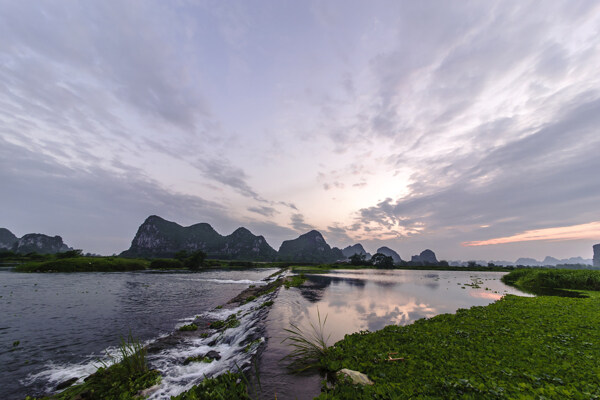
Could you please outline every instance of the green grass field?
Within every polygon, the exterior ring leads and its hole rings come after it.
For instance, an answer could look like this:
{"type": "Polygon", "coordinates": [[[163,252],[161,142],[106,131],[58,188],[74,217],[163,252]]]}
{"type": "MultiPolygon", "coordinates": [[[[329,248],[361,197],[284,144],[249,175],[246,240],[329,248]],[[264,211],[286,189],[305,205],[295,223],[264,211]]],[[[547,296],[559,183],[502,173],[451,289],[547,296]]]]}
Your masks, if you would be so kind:
{"type": "MultiPolygon", "coordinates": [[[[600,399],[600,292],[586,292],[587,298],[574,298],[547,296],[528,298],[509,295],[490,305],[419,320],[408,326],[389,326],[377,332],[348,335],[332,347],[321,362],[324,369],[334,371],[344,368],[356,370],[366,374],[376,383],[371,386],[355,386],[340,381],[333,389],[321,394],[318,399],[407,399],[411,398],[478,399],[600,399]]],[[[520,270],[506,276],[505,282],[532,282],[550,288],[585,289],[596,288],[600,275],[598,271],[520,270]]]]}

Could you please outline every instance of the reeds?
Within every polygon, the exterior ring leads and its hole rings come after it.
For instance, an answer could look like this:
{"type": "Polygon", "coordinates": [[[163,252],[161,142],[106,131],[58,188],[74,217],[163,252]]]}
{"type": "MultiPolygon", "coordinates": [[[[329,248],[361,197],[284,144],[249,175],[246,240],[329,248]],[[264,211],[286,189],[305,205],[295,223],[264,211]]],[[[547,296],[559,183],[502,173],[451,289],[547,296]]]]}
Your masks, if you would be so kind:
{"type": "Polygon", "coordinates": [[[289,329],[284,329],[289,335],[281,342],[283,343],[287,341],[294,350],[282,359],[289,361],[288,367],[293,373],[299,373],[314,369],[322,369],[321,361],[327,354],[329,349],[328,342],[330,335],[325,338],[325,326],[327,319],[327,315],[321,321],[320,313],[317,308],[318,320],[317,326],[311,320],[310,324],[311,330],[305,332],[293,323],[289,329]]]}

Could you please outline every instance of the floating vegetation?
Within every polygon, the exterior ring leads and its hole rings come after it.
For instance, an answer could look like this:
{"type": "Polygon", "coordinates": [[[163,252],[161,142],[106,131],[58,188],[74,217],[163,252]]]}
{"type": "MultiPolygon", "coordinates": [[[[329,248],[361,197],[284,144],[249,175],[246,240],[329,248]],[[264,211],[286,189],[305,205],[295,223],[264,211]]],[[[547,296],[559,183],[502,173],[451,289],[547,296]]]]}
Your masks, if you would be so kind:
{"type": "MultiPolygon", "coordinates": [[[[339,381],[334,388],[325,388],[319,399],[426,398],[472,399],[503,398],[545,398],[552,399],[575,398],[588,399],[600,397],[596,362],[600,357],[600,293],[586,292],[587,298],[571,298],[551,296],[521,297],[510,295],[488,306],[457,310],[456,314],[444,314],[428,319],[421,319],[408,326],[388,326],[378,332],[347,335],[328,350],[320,362],[329,372],[345,368],[359,371],[365,374],[375,383],[371,386],[358,386],[339,381]],[[398,354],[403,361],[390,362],[388,354],[398,354]]],[[[525,288],[585,290],[600,287],[600,271],[567,271],[530,269],[515,271],[502,278],[507,283],[519,283],[525,288]]]]}
{"type": "Polygon", "coordinates": [[[177,396],[171,397],[171,400],[211,400],[215,399],[238,400],[250,400],[251,398],[248,393],[245,377],[240,373],[235,373],[227,372],[217,377],[204,379],[200,384],[196,385],[189,390],[177,396]]]}

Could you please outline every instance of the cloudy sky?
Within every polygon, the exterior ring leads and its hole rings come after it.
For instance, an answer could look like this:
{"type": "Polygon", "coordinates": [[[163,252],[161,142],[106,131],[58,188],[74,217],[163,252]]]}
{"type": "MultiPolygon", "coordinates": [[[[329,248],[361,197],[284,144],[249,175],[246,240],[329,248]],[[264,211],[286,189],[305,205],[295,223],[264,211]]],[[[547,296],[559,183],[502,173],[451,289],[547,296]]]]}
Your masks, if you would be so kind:
{"type": "Polygon", "coordinates": [[[184,225],[207,221],[223,235],[242,225],[265,237],[273,247],[313,228],[321,231],[330,244],[343,247],[360,241],[370,252],[385,244],[405,258],[431,247],[441,259],[515,259],[520,256],[591,257],[591,245],[600,241],[600,3],[596,1],[329,1],[0,1],[0,224],[19,236],[31,232],[62,235],[68,245],[108,255],[127,249],[140,223],[152,213],[184,225]]]}

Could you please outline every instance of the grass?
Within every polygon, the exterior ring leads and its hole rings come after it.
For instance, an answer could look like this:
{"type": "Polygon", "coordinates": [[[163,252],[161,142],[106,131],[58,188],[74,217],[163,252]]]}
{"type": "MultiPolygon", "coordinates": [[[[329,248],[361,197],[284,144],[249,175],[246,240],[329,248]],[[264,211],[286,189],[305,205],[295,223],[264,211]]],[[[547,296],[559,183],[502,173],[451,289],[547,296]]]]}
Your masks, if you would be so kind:
{"type": "Polygon", "coordinates": [[[211,363],[214,359],[209,357],[201,356],[194,356],[196,357],[191,356],[193,357],[188,357],[185,359],[183,364],[186,365],[190,363],[195,362],[211,363]]]}
{"type": "Polygon", "coordinates": [[[199,328],[198,327],[196,324],[192,323],[190,324],[184,325],[179,328],[179,331],[195,331],[199,328]]]}
{"type": "Polygon", "coordinates": [[[304,274],[299,274],[301,275],[295,275],[290,278],[287,278],[283,283],[285,288],[288,289],[291,287],[297,287],[303,284],[306,280],[307,279],[304,274]]]}
{"type": "Polygon", "coordinates": [[[288,362],[288,367],[292,372],[297,373],[304,372],[313,369],[322,369],[323,365],[322,361],[328,356],[329,350],[328,341],[331,335],[325,336],[325,325],[327,320],[327,316],[321,321],[320,313],[317,309],[318,313],[318,321],[316,325],[311,321],[310,324],[311,329],[305,332],[295,324],[291,324],[291,328],[284,329],[288,335],[282,342],[287,342],[294,349],[283,359],[288,362]]]}
{"type": "MultiPolygon", "coordinates": [[[[160,375],[158,371],[148,369],[146,358],[146,350],[138,341],[133,339],[130,334],[127,340],[122,339],[119,349],[121,357],[120,361],[110,366],[104,365],[86,379],[84,383],[70,387],[60,393],[43,398],[43,400],[76,400],[80,399],[97,400],[132,400],[141,398],[136,395],[139,391],[154,385],[160,382],[160,375]]],[[[27,396],[26,400],[35,400],[34,398],[27,396]]]]}
{"type": "Polygon", "coordinates": [[[145,260],[121,258],[119,257],[78,257],[74,258],[59,259],[37,262],[27,262],[16,267],[14,271],[21,272],[112,272],[140,270],[144,270],[149,266],[149,262],[145,260]]]}
{"type": "Polygon", "coordinates": [[[600,291],[600,271],[596,270],[581,270],[559,269],[536,268],[534,269],[521,269],[510,272],[502,277],[502,281],[507,284],[519,287],[528,291],[535,293],[549,289],[563,289],[600,291]]]}
{"type": "Polygon", "coordinates": [[[230,314],[226,320],[218,320],[211,323],[210,324],[210,328],[219,330],[221,329],[225,330],[229,328],[235,328],[239,326],[240,322],[237,318],[236,314],[230,314]]]}
{"type": "MultiPolygon", "coordinates": [[[[408,326],[388,326],[377,332],[361,332],[349,335],[329,349],[320,362],[330,372],[346,367],[366,374],[376,383],[371,386],[355,386],[339,381],[334,389],[323,392],[317,399],[432,398],[459,399],[585,399],[600,398],[600,319],[600,293],[589,291],[586,298],[575,298],[544,296],[528,298],[509,295],[489,306],[458,310],[455,314],[444,314],[428,319],[421,319],[408,326]]],[[[540,273],[537,269],[507,275],[505,282],[534,283],[548,288],[585,290],[595,286],[597,277],[588,272],[551,270],[551,274],[540,273]]]]}

